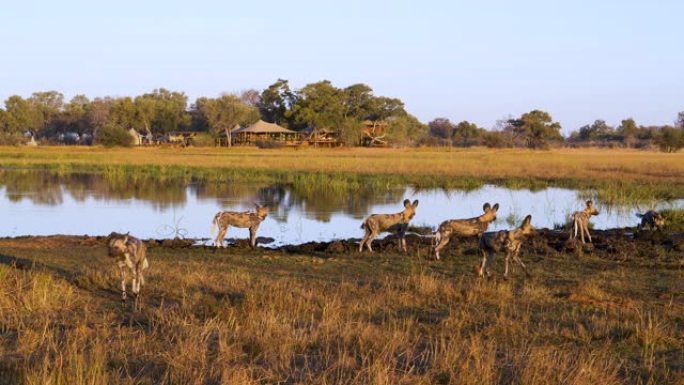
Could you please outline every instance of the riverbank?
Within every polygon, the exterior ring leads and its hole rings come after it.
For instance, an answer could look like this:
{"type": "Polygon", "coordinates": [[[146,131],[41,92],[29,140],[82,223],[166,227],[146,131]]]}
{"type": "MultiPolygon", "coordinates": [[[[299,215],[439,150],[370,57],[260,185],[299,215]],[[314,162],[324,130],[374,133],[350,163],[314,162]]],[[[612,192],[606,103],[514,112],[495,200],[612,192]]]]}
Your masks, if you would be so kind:
{"type": "Polygon", "coordinates": [[[684,198],[684,153],[668,154],[656,152],[616,149],[562,149],[546,151],[535,151],[515,149],[378,149],[356,148],[334,149],[279,149],[265,150],[249,148],[153,148],[107,149],[95,147],[48,147],[32,148],[0,147],[0,167],[46,169],[62,173],[81,172],[103,173],[112,179],[133,180],[138,177],[177,178],[217,182],[258,181],[292,184],[301,188],[320,189],[353,190],[360,187],[382,189],[391,186],[411,185],[426,188],[456,188],[473,189],[488,183],[505,187],[536,189],[553,186],[588,190],[593,192],[597,198],[607,203],[644,202],[658,200],[684,198]]]}

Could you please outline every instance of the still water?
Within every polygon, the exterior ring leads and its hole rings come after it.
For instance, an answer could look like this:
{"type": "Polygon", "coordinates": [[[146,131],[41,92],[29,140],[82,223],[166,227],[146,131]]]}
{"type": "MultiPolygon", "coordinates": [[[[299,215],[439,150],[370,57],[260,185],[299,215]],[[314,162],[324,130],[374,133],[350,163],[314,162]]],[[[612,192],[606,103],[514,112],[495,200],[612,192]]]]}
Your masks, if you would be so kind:
{"type": "MultiPolygon", "coordinates": [[[[145,238],[168,238],[176,236],[201,239],[210,237],[210,223],[219,210],[250,211],[253,202],[268,205],[272,212],[259,229],[259,235],[275,239],[273,246],[278,245],[347,238],[360,238],[364,233],[359,227],[363,218],[371,213],[393,213],[401,211],[404,198],[421,201],[412,225],[434,227],[446,219],[472,217],[481,214],[483,202],[500,203],[498,219],[490,229],[506,229],[516,225],[529,213],[536,228],[550,228],[566,222],[569,213],[583,208],[587,195],[570,189],[551,188],[535,191],[510,189],[488,185],[472,191],[432,189],[417,190],[409,186],[381,191],[366,189],[351,191],[331,191],[324,186],[293,186],[259,183],[204,183],[144,178],[110,180],[100,174],[76,174],[60,175],[48,172],[0,170],[0,236],[67,234],[72,235],[106,235],[113,231],[126,232],[145,238]]],[[[601,214],[592,219],[595,228],[599,229],[637,225],[638,219],[635,214],[649,209],[684,208],[684,199],[672,202],[654,202],[650,205],[610,206],[595,201],[601,214]]],[[[247,229],[230,229],[227,237],[248,238],[247,229]]]]}

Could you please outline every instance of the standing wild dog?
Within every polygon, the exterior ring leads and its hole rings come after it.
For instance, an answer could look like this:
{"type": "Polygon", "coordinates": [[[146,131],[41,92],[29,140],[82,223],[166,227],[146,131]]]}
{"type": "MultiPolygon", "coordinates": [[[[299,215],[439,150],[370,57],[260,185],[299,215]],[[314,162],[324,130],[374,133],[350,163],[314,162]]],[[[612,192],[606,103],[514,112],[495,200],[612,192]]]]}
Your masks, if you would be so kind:
{"type": "Polygon", "coordinates": [[[256,245],[256,234],[260,225],[268,215],[269,210],[266,206],[261,206],[255,203],[256,212],[235,212],[225,211],[217,213],[212,221],[211,230],[212,236],[214,235],[216,226],[218,226],[219,230],[214,242],[217,247],[224,247],[224,238],[229,226],[233,226],[239,228],[249,228],[250,236],[250,244],[253,249],[256,245]]]}
{"type": "Polygon", "coordinates": [[[520,248],[527,237],[535,232],[531,222],[531,215],[528,215],[523,221],[520,227],[513,230],[504,230],[496,232],[487,232],[482,235],[480,239],[478,248],[479,252],[482,257],[482,262],[478,272],[481,277],[486,273],[488,277],[490,276],[489,267],[492,264],[494,253],[506,251],[504,278],[508,277],[509,260],[511,259],[519,264],[527,276],[531,276],[524,264],[519,257],[520,248]]]}
{"type": "Polygon", "coordinates": [[[419,201],[415,199],[412,204],[407,198],[403,203],[405,208],[402,212],[395,214],[372,214],[363,221],[361,228],[366,231],[359,247],[361,253],[365,244],[370,252],[372,252],[371,243],[381,232],[388,231],[397,231],[399,238],[399,245],[402,251],[406,253],[405,233],[408,227],[410,220],[414,217],[419,201]]]}
{"type": "Polygon", "coordinates": [[[641,217],[641,222],[638,227],[641,230],[648,226],[651,230],[655,229],[660,231],[664,228],[665,224],[665,218],[659,213],[653,210],[651,210],[643,214],[636,214],[640,219],[641,217]]]}
{"type": "Polygon", "coordinates": [[[146,247],[142,241],[128,234],[122,234],[112,233],[109,236],[108,249],[108,254],[110,258],[115,258],[121,274],[121,279],[122,301],[126,301],[127,296],[126,289],[126,269],[130,270],[132,274],[132,291],[136,298],[138,297],[141,287],[145,283],[143,272],[149,265],[146,256],[146,247]]]}
{"type": "Polygon", "coordinates": [[[492,207],[488,202],[483,205],[484,214],[477,217],[466,219],[462,219],[448,220],[441,223],[434,235],[434,239],[436,244],[435,251],[435,256],[438,261],[441,258],[439,253],[449,242],[451,237],[456,236],[466,237],[467,236],[479,236],[486,231],[490,223],[496,220],[496,214],[499,208],[498,202],[492,207]]]}
{"type": "Polygon", "coordinates": [[[570,230],[570,239],[576,238],[579,232],[580,237],[583,244],[585,243],[584,235],[586,234],[590,243],[592,242],[588,227],[589,221],[591,216],[595,215],[599,215],[598,210],[593,206],[593,202],[589,199],[586,203],[586,208],[582,211],[578,211],[573,213],[571,217],[572,223],[570,230]]]}

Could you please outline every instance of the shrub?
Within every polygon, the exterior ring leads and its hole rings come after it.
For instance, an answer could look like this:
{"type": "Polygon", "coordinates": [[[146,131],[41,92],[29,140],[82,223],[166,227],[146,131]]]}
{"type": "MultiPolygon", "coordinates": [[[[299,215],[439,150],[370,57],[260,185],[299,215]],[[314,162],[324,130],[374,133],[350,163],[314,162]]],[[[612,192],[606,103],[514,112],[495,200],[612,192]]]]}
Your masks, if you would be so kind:
{"type": "Polygon", "coordinates": [[[16,133],[0,132],[0,145],[17,145],[24,144],[29,141],[29,139],[20,134],[16,133]]]}
{"type": "Polygon", "coordinates": [[[128,131],[123,128],[119,126],[113,125],[108,125],[97,131],[96,143],[102,145],[106,147],[113,147],[117,146],[130,147],[133,145],[133,138],[128,131]]]}
{"type": "Polygon", "coordinates": [[[216,145],[214,137],[210,134],[205,132],[203,133],[198,133],[192,140],[192,145],[198,147],[212,147],[216,145]]]}
{"type": "Polygon", "coordinates": [[[663,127],[659,135],[656,140],[656,142],[660,149],[665,152],[676,152],[684,147],[684,129],[667,126],[663,127]]]}

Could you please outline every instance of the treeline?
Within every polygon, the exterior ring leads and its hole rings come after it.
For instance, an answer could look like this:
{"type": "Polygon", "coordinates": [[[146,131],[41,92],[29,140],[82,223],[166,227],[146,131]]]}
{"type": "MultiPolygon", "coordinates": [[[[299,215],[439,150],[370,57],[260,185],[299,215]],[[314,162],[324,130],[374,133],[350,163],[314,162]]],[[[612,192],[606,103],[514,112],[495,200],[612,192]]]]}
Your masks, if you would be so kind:
{"type": "Polygon", "coordinates": [[[200,97],[188,106],[188,97],[182,92],[160,89],[135,97],[98,97],[92,100],[80,94],[65,103],[63,94],[56,91],[37,92],[25,99],[20,96],[11,96],[5,102],[5,108],[0,110],[0,141],[5,144],[24,143],[27,133],[45,141],[55,141],[70,137],[89,138],[96,143],[118,138],[125,142],[130,128],[146,134],[159,135],[182,131],[208,132],[213,136],[226,135],[236,126],[249,124],[261,119],[298,131],[306,129],[327,129],[339,132],[340,140],[347,145],[354,145],[360,142],[362,132],[359,127],[366,120],[384,122],[388,127],[386,140],[390,143],[405,145],[415,144],[427,133],[427,126],[405,111],[403,102],[398,99],[375,95],[370,87],[364,84],[356,84],[340,89],[325,81],[309,84],[298,90],[292,90],[287,80],[280,79],[263,91],[247,90],[237,94],[225,94],[216,98],[200,97]]]}
{"type": "Polygon", "coordinates": [[[435,119],[428,124],[429,136],[424,143],[429,145],[466,147],[473,146],[484,146],[496,148],[511,147],[545,148],[562,146],[571,147],[600,147],[647,148],[656,147],[663,151],[674,152],[684,148],[684,112],[679,113],[674,125],[656,126],[647,126],[639,125],[631,118],[623,120],[618,127],[612,127],[602,120],[597,120],[574,131],[566,138],[560,134],[560,123],[554,122],[547,112],[536,110],[524,114],[519,118],[501,119],[493,130],[487,130],[467,121],[455,124],[444,118],[435,119]]]}
{"type": "Polygon", "coordinates": [[[132,139],[128,132],[131,127],[144,134],[160,136],[183,131],[205,132],[211,144],[214,138],[225,136],[230,140],[230,131],[237,126],[250,124],[260,119],[297,131],[326,129],[336,131],[342,144],[357,145],[364,141],[363,121],[383,122],[383,142],[392,145],[523,147],[540,149],[558,146],[613,146],[642,148],[657,146],[664,151],[676,151],[684,147],[684,112],[680,113],[673,126],[640,126],[632,119],[624,119],[618,127],[612,127],[600,120],[582,127],[566,138],[561,135],[561,126],[548,112],[537,110],[501,120],[489,131],[465,120],[455,124],[445,118],[437,118],[425,125],[406,111],[401,99],[374,95],[372,88],[364,84],[354,84],[344,88],[337,88],[328,81],[313,82],[300,89],[291,89],[287,80],[279,79],[262,91],[251,89],[235,94],[224,94],[216,98],[200,97],[190,104],[185,93],[161,88],[135,97],[97,97],[91,100],[83,95],[77,95],[67,102],[58,91],[36,92],[27,98],[15,95],[8,98],[0,110],[0,144],[22,144],[30,135],[43,142],[93,144],[91,143],[129,145],[132,139]]]}

